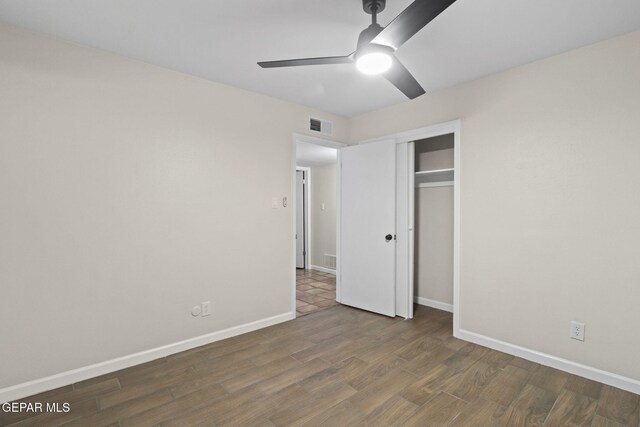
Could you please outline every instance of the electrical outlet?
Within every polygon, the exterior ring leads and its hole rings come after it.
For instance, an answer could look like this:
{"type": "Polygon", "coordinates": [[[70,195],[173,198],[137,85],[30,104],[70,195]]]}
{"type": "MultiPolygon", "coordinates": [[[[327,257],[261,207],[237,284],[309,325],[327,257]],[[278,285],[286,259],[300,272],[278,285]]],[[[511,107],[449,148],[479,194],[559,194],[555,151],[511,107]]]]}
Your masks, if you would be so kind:
{"type": "Polygon", "coordinates": [[[202,316],[209,316],[211,313],[211,302],[209,301],[204,301],[206,302],[202,302],[202,316]]]}
{"type": "Polygon", "coordinates": [[[570,338],[575,339],[580,341],[584,341],[585,339],[585,324],[580,322],[574,321],[573,320],[570,324],[570,335],[569,333],[570,338]]]}

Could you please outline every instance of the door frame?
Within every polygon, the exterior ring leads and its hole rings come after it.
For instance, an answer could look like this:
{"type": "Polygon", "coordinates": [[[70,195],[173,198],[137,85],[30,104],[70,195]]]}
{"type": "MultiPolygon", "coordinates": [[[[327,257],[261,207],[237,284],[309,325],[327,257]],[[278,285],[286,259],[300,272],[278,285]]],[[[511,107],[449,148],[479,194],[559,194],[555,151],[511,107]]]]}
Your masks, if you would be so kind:
{"type": "MultiPolygon", "coordinates": [[[[292,133],[291,158],[291,173],[290,177],[291,183],[291,206],[296,206],[296,171],[297,167],[296,150],[296,146],[297,142],[301,142],[314,144],[337,149],[337,172],[336,183],[338,190],[340,187],[340,176],[339,172],[340,152],[340,148],[347,146],[345,143],[298,133],[292,133]]],[[[290,267],[291,275],[291,311],[295,319],[296,317],[296,241],[294,237],[296,232],[296,220],[295,209],[291,209],[291,263],[290,267]]],[[[336,242],[338,242],[340,237],[339,233],[340,227],[338,215],[336,221],[336,242]]],[[[336,266],[336,276],[339,277],[339,249],[336,248],[337,265],[336,266]]],[[[338,195],[337,193],[336,208],[338,213],[340,208],[338,195]]],[[[308,253],[309,266],[311,265],[310,260],[310,249],[308,253]]],[[[308,206],[309,217],[310,219],[310,200],[308,206]]],[[[309,227],[308,240],[310,244],[310,229],[309,227]]],[[[336,280],[338,287],[339,279],[336,280]]],[[[309,187],[309,194],[311,193],[310,186],[309,187]]],[[[309,174],[309,183],[310,181],[310,172],[309,174]]],[[[336,289],[336,296],[338,294],[336,289]]]]}
{"type": "MultiPolygon", "coordinates": [[[[394,139],[397,144],[402,143],[407,143],[419,140],[449,134],[454,134],[454,226],[453,255],[453,334],[456,335],[459,330],[460,322],[460,188],[461,166],[461,119],[437,124],[392,134],[360,141],[359,144],[371,143],[390,139],[394,139]]],[[[411,269],[410,280],[407,286],[413,286],[413,269],[411,269]]],[[[411,178],[409,183],[414,183],[411,178]]],[[[413,261],[409,263],[413,266],[413,261]]]]}
{"type": "MultiPolygon", "coordinates": [[[[310,174],[311,168],[307,167],[296,166],[296,171],[304,171],[304,198],[303,202],[304,230],[303,229],[304,237],[304,249],[305,253],[304,258],[304,269],[308,269],[310,267],[311,249],[310,241],[311,242],[310,234],[311,226],[311,217],[310,213],[311,209],[311,178],[310,174]]],[[[295,205],[297,210],[297,199],[294,197],[292,201],[295,205]]],[[[297,190],[295,194],[297,195],[297,190]]]]}

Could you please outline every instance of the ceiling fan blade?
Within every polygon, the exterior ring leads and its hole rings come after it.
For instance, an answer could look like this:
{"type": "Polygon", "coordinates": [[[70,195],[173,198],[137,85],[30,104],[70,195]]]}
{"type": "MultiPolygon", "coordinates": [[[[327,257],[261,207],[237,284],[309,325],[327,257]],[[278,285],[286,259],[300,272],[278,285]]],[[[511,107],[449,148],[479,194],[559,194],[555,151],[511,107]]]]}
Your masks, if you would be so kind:
{"type": "Polygon", "coordinates": [[[345,56],[324,57],[284,60],[272,61],[258,62],[258,65],[263,68],[289,67],[294,66],[322,65],[337,64],[353,63],[353,54],[345,56]]]}
{"type": "Polygon", "coordinates": [[[411,4],[380,32],[370,43],[385,45],[397,49],[430,22],[456,1],[454,0],[416,0],[411,4]]]}
{"type": "Polygon", "coordinates": [[[386,72],[382,74],[384,77],[409,98],[412,99],[416,98],[426,93],[417,81],[412,75],[402,64],[397,58],[394,58],[391,68],[386,72]]]}

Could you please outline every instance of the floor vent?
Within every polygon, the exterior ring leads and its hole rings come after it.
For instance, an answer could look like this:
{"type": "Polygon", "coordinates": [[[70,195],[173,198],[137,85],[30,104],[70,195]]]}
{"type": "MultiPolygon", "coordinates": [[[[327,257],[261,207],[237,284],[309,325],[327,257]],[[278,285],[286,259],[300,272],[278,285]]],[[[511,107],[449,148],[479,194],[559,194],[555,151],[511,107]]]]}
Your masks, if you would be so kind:
{"type": "Polygon", "coordinates": [[[318,119],[314,118],[310,118],[309,125],[309,131],[320,133],[324,135],[332,135],[332,122],[325,120],[318,119]]]}
{"type": "Polygon", "coordinates": [[[324,261],[325,267],[332,269],[336,269],[336,255],[326,254],[324,254],[324,261]]]}

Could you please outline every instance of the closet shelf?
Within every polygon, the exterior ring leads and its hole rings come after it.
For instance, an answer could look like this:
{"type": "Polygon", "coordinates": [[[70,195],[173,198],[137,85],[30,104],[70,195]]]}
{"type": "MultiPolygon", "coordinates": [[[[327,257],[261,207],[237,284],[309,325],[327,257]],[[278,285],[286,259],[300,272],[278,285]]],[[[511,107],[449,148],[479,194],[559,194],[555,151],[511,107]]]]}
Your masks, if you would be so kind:
{"type": "Polygon", "coordinates": [[[454,168],[447,168],[449,169],[444,169],[424,171],[417,171],[415,174],[415,187],[428,187],[432,186],[453,185],[454,177],[454,168]]]}

